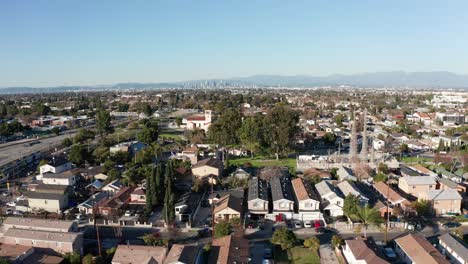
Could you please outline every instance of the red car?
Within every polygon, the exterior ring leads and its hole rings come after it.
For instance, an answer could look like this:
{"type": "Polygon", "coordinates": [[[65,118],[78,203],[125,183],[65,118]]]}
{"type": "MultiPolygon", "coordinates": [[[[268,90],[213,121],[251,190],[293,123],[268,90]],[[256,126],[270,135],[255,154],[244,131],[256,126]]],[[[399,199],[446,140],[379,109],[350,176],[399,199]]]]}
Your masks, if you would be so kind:
{"type": "Polygon", "coordinates": [[[314,228],[317,229],[321,227],[322,227],[322,223],[321,220],[315,220],[314,223],[314,228]]]}

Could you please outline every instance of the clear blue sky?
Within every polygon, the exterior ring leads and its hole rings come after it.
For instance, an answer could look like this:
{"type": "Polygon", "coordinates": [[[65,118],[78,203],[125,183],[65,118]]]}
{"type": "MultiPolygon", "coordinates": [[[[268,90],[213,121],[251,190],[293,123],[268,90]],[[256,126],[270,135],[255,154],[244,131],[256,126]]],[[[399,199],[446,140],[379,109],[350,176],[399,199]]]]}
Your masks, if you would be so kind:
{"type": "Polygon", "coordinates": [[[300,74],[321,75],[400,70],[409,71],[449,71],[468,74],[468,1],[413,0],[323,1],[306,0],[302,1],[247,0],[243,1],[218,0],[206,1],[201,0],[133,1],[36,0],[24,1],[6,0],[0,2],[0,86],[32,86],[106,84],[118,82],[152,82],[235,77],[263,74],[295,75],[300,74]]]}

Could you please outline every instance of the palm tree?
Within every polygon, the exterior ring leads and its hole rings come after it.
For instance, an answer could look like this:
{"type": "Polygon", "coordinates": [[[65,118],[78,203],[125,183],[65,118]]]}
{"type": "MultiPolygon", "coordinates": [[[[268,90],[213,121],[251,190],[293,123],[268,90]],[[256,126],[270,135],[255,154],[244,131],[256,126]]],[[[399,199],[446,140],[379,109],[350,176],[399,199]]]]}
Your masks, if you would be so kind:
{"type": "Polygon", "coordinates": [[[358,206],[356,215],[360,221],[361,221],[364,226],[364,237],[367,237],[367,228],[369,224],[379,224],[383,222],[380,213],[377,209],[369,207],[369,205],[364,206],[366,207],[359,207],[358,206]]]}

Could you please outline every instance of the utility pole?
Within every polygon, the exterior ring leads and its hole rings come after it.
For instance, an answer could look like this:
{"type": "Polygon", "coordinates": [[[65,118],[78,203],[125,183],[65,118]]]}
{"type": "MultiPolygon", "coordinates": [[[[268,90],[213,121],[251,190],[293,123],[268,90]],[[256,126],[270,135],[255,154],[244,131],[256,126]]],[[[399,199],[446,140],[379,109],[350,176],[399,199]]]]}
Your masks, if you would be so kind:
{"type": "MultiPolygon", "coordinates": [[[[215,220],[214,211],[214,199],[212,199],[211,203],[211,207],[212,223],[212,230],[211,234],[212,236],[212,242],[214,239],[214,228],[215,222],[214,218],[215,220]]],[[[211,174],[211,195],[212,195],[214,191],[213,188],[213,174],[211,174]]]]}
{"type": "Polygon", "coordinates": [[[385,244],[389,243],[388,242],[388,232],[389,216],[389,198],[388,200],[389,194],[389,189],[390,189],[389,185],[388,180],[386,181],[387,185],[387,190],[386,199],[387,197],[386,206],[386,210],[387,218],[385,232],[385,244]]]}

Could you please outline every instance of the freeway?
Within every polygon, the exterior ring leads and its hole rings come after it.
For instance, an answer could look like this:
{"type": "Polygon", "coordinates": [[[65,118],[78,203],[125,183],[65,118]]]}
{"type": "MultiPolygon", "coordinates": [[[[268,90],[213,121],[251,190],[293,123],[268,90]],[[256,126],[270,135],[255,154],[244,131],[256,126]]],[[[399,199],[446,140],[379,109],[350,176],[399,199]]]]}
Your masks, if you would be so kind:
{"type": "Polygon", "coordinates": [[[65,138],[69,137],[73,137],[75,133],[70,134],[62,135],[52,137],[39,139],[40,143],[31,145],[26,144],[7,145],[1,148],[0,149],[0,167],[1,167],[13,161],[35,152],[47,151],[54,147],[58,146],[65,138]]]}

